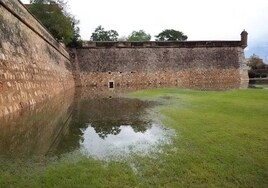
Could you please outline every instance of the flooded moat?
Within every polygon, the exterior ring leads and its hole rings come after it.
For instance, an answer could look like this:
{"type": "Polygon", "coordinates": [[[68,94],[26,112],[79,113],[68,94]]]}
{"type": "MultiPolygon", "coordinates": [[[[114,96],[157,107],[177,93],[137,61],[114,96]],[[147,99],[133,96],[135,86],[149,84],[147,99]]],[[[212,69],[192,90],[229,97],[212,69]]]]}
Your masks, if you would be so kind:
{"type": "Polygon", "coordinates": [[[0,154],[1,160],[10,160],[21,159],[28,160],[34,158],[41,158],[58,157],[72,153],[78,153],[95,159],[106,160],[117,158],[124,158],[133,154],[143,155],[157,150],[160,145],[171,143],[171,131],[163,126],[160,122],[158,118],[150,113],[151,109],[157,105],[153,102],[136,99],[122,97],[114,92],[102,92],[82,91],[75,93],[69,90],[69,92],[37,105],[26,111],[15,113],[0,120],[0,154]]]}

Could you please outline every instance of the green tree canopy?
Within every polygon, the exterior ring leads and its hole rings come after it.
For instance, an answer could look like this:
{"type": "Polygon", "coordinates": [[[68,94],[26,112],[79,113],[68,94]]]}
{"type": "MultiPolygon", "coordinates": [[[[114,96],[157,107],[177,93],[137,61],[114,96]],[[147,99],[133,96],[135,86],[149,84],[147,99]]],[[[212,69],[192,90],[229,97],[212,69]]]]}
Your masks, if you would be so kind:
{"type": "Polygon", "coordinates": [[[118,37],[119,36],[117,31],[113,30],[107,30],[109,31],[104,30],[104,29],[101,25],[99,26],[98,26],[92,34],[91,36],[91,40],[94,41],[117,41],[118,37]]]}
{"type": "Polygon", "coordinates": [[[260,57],[255,54],[253,54],[248,60],[248,61],[247,65],[252,69],[264,69],[265,67],[265,65],[263,61],[260,57]]]}
{"type": "Polygon", "coordinates": [[[50,0],[31,0],[30,3],[31,3],[28,7],[30,10],[36,17],[48,30],[53,36],[53,37],[59,41],[62,41],[67,45],[72,47],[78,44],[80,40],[79,29],[77,25],[78,25],[79,21],[74,18],[71,14],[67,12],[66,3],[65,1],[61,0],[54,1],[50,0]]]}
{"type": "Polygon", "coordinates": [[[155,36],[157,41],[183,41],[187,40],[188,37],[183,32],[172,29],[167,29],[163,31],[156,36],[155,36]]]}
{"type": "Polygon", "coordinates": [[[133,42],[137,41],[138,42],[146,41],[150,41],[151,37],[151,35],[146,33],[144,30],[140,30],[138,31],[134,31],[128,36],[127,41],[133,42]]]}

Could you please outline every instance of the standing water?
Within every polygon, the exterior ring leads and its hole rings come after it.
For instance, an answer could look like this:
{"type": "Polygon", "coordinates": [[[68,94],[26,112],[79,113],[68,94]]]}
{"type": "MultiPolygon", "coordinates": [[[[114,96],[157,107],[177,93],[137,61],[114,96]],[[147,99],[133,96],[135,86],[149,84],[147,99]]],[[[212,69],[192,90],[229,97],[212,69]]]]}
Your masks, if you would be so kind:
{"type": "Polygon", "coordinates": [[[0,161],[20,159],[44,158],[67,155],[71,153],[77,153],[101,160],[108,160],[116,158],[125,158],[133,154],[143,155],[157,150],[159,146],[170,142],[171,132],[162,125],[158,119],[149,112],[156,104],[152,102],[135,99],[124,98],[117,95],[109,96],[111,94],[95,96],[90,92],[76,95],[71,92],[56,97],[48,101],[38,105],[24,112],[19,112],[11,115],[0,120],[0,161]]]}

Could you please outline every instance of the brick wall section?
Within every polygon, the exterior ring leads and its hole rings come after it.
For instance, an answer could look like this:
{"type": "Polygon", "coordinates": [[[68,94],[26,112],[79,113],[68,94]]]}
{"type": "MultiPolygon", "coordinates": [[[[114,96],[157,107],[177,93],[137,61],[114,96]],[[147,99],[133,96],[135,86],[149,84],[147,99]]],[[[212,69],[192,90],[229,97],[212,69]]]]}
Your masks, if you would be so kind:
{"type": "Polygon", "coordinates": [[[77,60],[80,70],[80,81],[82,86],[108,86],[108,81],[113,81],[116,87],[159,86],[159,87],[168,86],[173,86],[187,88],[222,90],[226,89],[239,88],[242,81],[247,82],[248,78],[245,74],[246,71],[244,65],[245,64],[244,51],[240,41],[200,41],[198,42],[164,42],[128,43],[113,42],[105,43],[101,42],[97,43],[86,43],[83,48],[77,50],[77,60]]]}
{"type": "Polygon", "coordinates": [[[74,87],[74,83],[71,65],[68,53],[63,46],[58,43],[28,11],[19,1],[11,0],[0,0],[0,85],[0,117],[41,101],[45,99],[50,98],[59,93],[74,87]]]}
{"type": "Polygon", "coordinates": [[[74,49],[71,54],[72,64],[69,55],[65,48],[59,44],[35,18],[31,14],[23,5],[20,1],[14,0],[0,0],[0,117],[52,97],[59,93],[67,90],[75,86],[107,87],[109,82],[113,82],[116,87],[139,88],[172,86],[188,88],[207,89],[227,89],[238,88],[242,85],[246,86],[248,81],[247,68],[245,64],[244,49],[247,45],[247,34],[244,30],[241,34],[241,41],[198,41],[174,42],[85,42],[83,47],[79,49],[74,49]]]}

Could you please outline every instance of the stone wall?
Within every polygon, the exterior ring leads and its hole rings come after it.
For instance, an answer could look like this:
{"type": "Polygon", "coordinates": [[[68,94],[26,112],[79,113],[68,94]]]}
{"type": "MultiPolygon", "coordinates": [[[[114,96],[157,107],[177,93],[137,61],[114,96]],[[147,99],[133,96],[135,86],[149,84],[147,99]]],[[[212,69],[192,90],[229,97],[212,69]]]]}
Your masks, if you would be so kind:
{"type": "Polygon", "coordinates": [[[248,82],[247,69],[245,65],[244,50],[245,45],[243,41],[198,41],[176,42],[92,42],[84,43],[84,47],[76,50],[76,63],[79,67],[80,77],[76,77],[77,85],[96,87],[103,86],[108,87],[110,82],[115,87],[136,87],[140,86],[147,87],[153,86],[158,87],[173,86],[187,88],[222,90],[225,89],[239,88],[242,84],[248,82]]]}
{"type": "Polygon", "coordinates": [[[59,44],[35,18],[31,14],[23,5],[20,1],[14,0],[0,0],[0,85],[0,117],[28,106],[52,97],[57,94],[74,87],[74,81],[72,73],[72,68],[68,53],[63,46],[59,44]]]}
{"type": "Polygon", "coordinates": [[[240,41],[198,41],[176,42],[159,42],[155,41],[143,42],[85,42],[82,48],[78,49],[73,49],[71,58],[63,46],[54,39],[49,33],[24,6],[19,0],[0,0],[0,113],[1,117],[34,104],[51,98],[57,94],[77,86],[128,88],[141,88],[173,86],[186,88],[209,89],[227,89],[238,88],[242,85],[247,86],[248,78],[244,55],[244,49],[247,45],[247,33],[243,30],[240,41]]]}

